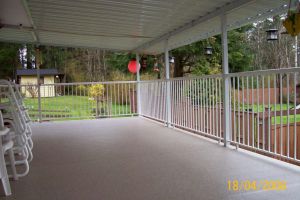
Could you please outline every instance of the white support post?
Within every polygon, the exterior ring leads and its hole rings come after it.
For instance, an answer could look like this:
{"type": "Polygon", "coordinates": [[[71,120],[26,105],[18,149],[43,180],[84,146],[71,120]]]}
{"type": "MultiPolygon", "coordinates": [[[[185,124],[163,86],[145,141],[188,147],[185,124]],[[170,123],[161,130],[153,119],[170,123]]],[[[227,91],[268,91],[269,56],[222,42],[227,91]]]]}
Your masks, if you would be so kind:
{"type": "Polygon", "coordinates": [[[139,59],[140,61],[139,55],[140,54],[136,53],[136,60],[137,76],[137,112],[140,117],[141,115],[141,96],[140,81],[140,66],[139,59]]]}
{"type": "Polygon", "coordinates": [[[295,36],[295,68],[299,67],[298,66],[298,36],[295,36]]]}
{"type": "Polygon", "coordinates": [[[222,59],[223,79],[223,84],[224,88],[223,93],[223,104],[224,102],[223,108],[223,112],[224,112],[223,116],[224,130],[223,129],[224,144],[225,148],[227,146],[230,140],[231,129],[231,125],[230,96],[230,77],[226,76],[229,74],[228,53],[228,48],[227,27],[227,15],[224,13],[221,17],[222,38],[222,59]]]}
{"type": "Polygon", "coordinates": [[[170,77],[170,70],[169,57],[168,40],[168,38],[165,42],[165,70],[167,83],[166,86],[166,103],[167,121],[167,126],[170,127],[171,127],[171,100],[170,77]]]}
{"type": "Polygon", "coordinates": [[[38,91],[37,89],[38,95],[38,121],[41,122],[42,122],[42,118],[41,103],[41,90],[40,73],[40,65],[41,61],[40,58],[41,60],[40,51],[38,47],[36,50],[36,59],[35,57],[36,62],[35,65],[36,63],[37,75],[37,83],[38,91]]]}

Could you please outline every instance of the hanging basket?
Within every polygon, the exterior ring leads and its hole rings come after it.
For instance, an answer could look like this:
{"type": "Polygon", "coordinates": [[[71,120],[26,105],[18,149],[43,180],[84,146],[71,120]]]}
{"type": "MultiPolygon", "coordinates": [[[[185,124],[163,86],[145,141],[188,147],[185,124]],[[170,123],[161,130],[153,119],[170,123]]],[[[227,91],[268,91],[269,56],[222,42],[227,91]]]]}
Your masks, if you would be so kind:
{"type": "Polygon", "coordinates": [[[298,13],[289,13],[287,18],[283,21],[283,24],[286,29],[289,35],[290,34],[292,36],[297,36],[300,32],[300,13],[296,12],[298,13]]]}

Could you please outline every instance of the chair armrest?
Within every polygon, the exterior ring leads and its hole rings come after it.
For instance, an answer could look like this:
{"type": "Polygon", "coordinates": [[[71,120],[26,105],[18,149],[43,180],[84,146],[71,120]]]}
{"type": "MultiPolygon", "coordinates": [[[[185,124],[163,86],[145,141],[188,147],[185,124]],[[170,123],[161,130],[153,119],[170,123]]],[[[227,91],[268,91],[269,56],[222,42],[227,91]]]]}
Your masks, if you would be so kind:
{"type": "Polygon", "coordinates": [[[10,130],[9,128],[5,127],[3,128],[5,129],[0,130],[0,136],[2,136],[7,135],[10,130]]]}

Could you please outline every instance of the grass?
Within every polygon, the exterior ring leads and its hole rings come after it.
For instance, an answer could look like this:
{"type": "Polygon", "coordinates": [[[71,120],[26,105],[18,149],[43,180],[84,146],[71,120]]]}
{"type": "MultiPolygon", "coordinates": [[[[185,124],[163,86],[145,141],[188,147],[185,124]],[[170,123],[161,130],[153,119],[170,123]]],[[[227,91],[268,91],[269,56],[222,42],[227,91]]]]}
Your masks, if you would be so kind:
{"type": "MultiPolygon", "coordinates": [[[[275,120],[276,120],[276,124],[288,124],[288,121],[290,124],[295,122],[300,122],[300,115],[298,114],[297,113],[294,117],[294,109],[291,108],[294,108],[294,104],[281,104],[283,105],[277,104],[271,104],[270,107],[271,109],[271,113],[275,111],[279,112],[280,110],[287,111],[285,110],[290,110],[289,116],[284,116],[280,117],[280,114],[275,117],[272,117],[272,124],[275,124],[275,120]]],[[[266,108],[269,106],[267,105],[261,105],[251,104],[247,105],[248,104],[244,105],[244,111],[246,111],[249,109],[253,110],[255,112],[263,112],[265,108],[265,113],[268,113],[268,111],[266,108]]],[[[240,106],[240,110],[243,110],[243,108],[241,104],[240,106]]],[[[236,106],[236,111],[238,108],[236,104],[236,106]]]]}
{"type": "MultiPolygon", "coordinates": [[[[96,101],[88,97],[82,96],[60,96],[56,97],[46,97],[41,99],[41,106],[42,114],[43,118],[81,118],[79,119],[95,117],[96,111],[96,101]]],[[[116,115],[120,115],[131,114],[130,105],[125,105],[105,103],[99,102],[99,116],[116,115]]],[[[34,118],[32,119],[37,118],[38,112],[38,98],[25,98],[24,103],[29,110],[29,114],[34,118]]]]}
{"type": "MultiPolygon", "coordinates": [[[[269,106],[265,104],[266,105],[247,104],[246,103],[244,107],[246,111],[249,107],[249,109],[253,109],[254,112],[263,112],[264,108],[266,109],[269,106]]],[[[282,107],[282,110],[288,110],[288,108],[290,109],[294,107],[294,105],[292,104],[281,104],[283,105],[278,104],[274,105],[276,104],[270,104],[271,111],[280,111],[282,107]]],[[[242,110],[242,105],[240,105],[240,106],[242,110]]],[[[236,106],[237,108],[237,105],[236,106]]]]}

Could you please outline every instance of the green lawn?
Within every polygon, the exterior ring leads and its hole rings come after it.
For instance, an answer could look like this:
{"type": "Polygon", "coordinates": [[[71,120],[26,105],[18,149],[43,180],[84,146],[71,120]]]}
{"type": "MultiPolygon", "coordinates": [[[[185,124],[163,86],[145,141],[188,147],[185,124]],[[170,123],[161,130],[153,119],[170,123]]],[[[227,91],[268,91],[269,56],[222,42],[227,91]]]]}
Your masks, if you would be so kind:
{"type": "MultiPolygon", "coordinates": [[[[263,105],[249,104],[250,105],[245,104],[244,107],[246,111],[249,107],[249,109],[253,109],[254,111],[255,112],[260,111],[258,112],[263,112],[263,111],[265,107],[265,111],[268,106],[267,104],[263,105]]],[[[270,104],[271,111],[280,111],[280,110],[282,106],[282,110],[288,110],[288,108],[290,109],[294,107],[294,105],[292,104],[285,104],[279,105],[281,104],[276,104],[276,107],[275,104],[270,104]]],[[[240,106],[242,110],[242,105],[240,105],[240,106]]],[[[237,105],[236,106],[237,108],[237,105]]]]}
{"type": "MultiPolygon", "coordinates": [[[[281,120],[282,122],[282,124],[287,124],[289,119],[289,123],[294,123],[296,117],[296,122],[300,122],[300,114],[296,114],[294,117],[294,110],[292,109],[294,106],[294,104],[281,104],[283,105],[277,104],[272,104],[270,105],[271,111],[271,113],[275,111],[279,111],[282,109],[283,111],[288,110],[290,110],[289,117],[288,116],[284,116],[280,117],[280,113],[279,115],[277,114],[276,118],[274,117],[272,117],[272,124],[275,124],[275,118],[276,120],[276,124],[281,124],[281,120]]],[[[265,108],[265,113],[268,113],[268,111],[266,108],[269,106],[267,105],[258,105],[254,104],[252,105],[244,105],[244,111],[247,111],[249,107],[249,109],[254,111],[255,112],[263,112],[265,108]]],[[[240,106],[240,110],[243,110],[243,108],[241,104],[240,106]]],[[[238,110],[237,104],[235,109],[238,110]]],[[[233,110],[233,107],[232,108],[233,110]]]]}
{"type": "MultiPolygon", "coordinates": [[[[84,96],[60,96],[58,97],[46,97],[41,99],[41,104],[42,114],[43,118],[82,118],[80,119],[86,118],[95,117],[96,111],[96,101],[84,96]]],[[[103,103],[99,102],[99,116],[106,117],[104,116],[111,115],[115,116],[122,115],[131,114],[130,105],[123,105],[107,103],[103,103]]],[[[24,102],[27,108],[29,108],[29,112],[33,119],[37,118],[38,112],[38,98],[25,98],[24,102]]]]}

